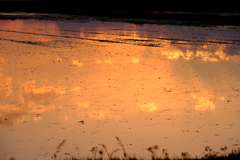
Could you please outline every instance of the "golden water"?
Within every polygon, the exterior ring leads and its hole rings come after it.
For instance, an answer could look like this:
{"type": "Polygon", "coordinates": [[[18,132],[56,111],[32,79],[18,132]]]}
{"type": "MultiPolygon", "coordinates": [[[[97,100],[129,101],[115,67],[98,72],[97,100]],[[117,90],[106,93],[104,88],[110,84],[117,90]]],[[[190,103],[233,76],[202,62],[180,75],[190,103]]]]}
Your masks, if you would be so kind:
{"type": "MultiPolygon", "coordinates": [[[[120,148],[115,138],[116,135],[122,140],[127,152],[143,157],[150,157],[150,153],[146,149],[156,144],[162,149],[167,147],[170,155],[178,155],[182,152],[188,151],[192,156],[197,155],[201,156],[205,146],[209,145],[216,150],[225,145],[231,148],[240,147],[240,92],[240,31],[239,27],[223,26],[202,27],[192,26],[154,25],[137,25],[125,23],[101,22],[81,22],[24,20],[0,20],[0,145],[0,154],[5,160],[14,157],[18,160],[25,159],[50,159],[62,139],[68,139],[59,156],[64,157],[66,152],[68,156],[86,157],[91,155],[90,149],[95,146],[101,149],[101,144],[105,144],[109,150],[120,148]]],[[[115,154],[122,156],[121,150],[115,154]]],[[[157,154],[161,156],[161,151],[157,154]]]]}

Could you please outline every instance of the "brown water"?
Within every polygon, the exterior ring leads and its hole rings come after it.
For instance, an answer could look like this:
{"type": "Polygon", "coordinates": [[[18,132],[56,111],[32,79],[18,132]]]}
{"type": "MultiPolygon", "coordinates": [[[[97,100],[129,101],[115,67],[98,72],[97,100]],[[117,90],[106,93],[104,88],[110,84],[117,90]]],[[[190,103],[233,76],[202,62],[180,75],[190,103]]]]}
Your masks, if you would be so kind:
{"type": "MultiPolygon", "coordinates": [[[[216,150],[225,145],[230,149],[240,147],[240,54],[240,28],[228,26],[213,26],[207,27],[146,24],[142,25],[108,22],[103,23],[98,21],[84,22],[24,20],[0,20],[0,145],[0,155],[4,160],[14,156],[17,160],[38,159],[36,160],[50,159],[56,150],[56,146],[64,139],[68,139],[59,154],[62,158],[74,156],[81,157],[93,156],[89,150],[96,146],[101,149],[101,144],[105,144],[110,151],[120,147],[115,139],[116,135],[122,140],[127,152],[133,155],[149,158],[151,154],[146,149],[154,145],[158,145],[160,149],[167,148],[170,156],[180,156],[181,152],[188,152],[193,156],[201,156],[205,146],[209,145],[216,150]]],[[[115,155],[122,156],[122,151],[118,151],[115,155]]],[[[161,149],[157,154],[161,156],[161,149]]]]}

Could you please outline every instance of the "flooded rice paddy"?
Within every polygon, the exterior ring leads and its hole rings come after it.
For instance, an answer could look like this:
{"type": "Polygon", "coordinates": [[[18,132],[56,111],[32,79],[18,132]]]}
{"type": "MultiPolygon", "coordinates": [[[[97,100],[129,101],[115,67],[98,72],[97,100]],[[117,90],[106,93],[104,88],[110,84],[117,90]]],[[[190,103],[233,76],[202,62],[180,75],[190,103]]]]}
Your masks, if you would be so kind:
{"type": "Polygon", "coordinates": [[[90,21],[86,22],[80,22],[41,20],[28,19],[30,20],[0,20],[0,154],[3,159],[14,157],[18,160],[35,159],[39,160],[50,159],[56,151],[56,146],[64,139],[68,139],[59,155],[63,158],[67,155],[79,157],[91,156],[91,148],[96,146],[101,148],[101,144],[105,144],[110,151],[119,148],[115,136],[121,139],[127,152],[140,157],[151,157],[146,148],[157,145],[161,148],[167,148],[170,155],[178,155],[182,152],[189,152],[192,156],[197,155],[201,156],[205,146],[210,146],[216,150],[225,145],[230,149],[240,147],[240,27],[226,26],[207,26],[159,25],[149,24],[139,25],[127,23],[90,21]]]}

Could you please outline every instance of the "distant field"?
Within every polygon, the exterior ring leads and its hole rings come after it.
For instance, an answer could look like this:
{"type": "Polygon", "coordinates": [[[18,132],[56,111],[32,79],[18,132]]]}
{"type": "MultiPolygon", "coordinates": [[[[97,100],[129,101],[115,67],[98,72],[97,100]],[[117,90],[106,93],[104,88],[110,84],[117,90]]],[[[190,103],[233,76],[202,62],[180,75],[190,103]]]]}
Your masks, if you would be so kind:
{"type": "Polygon", "coordinates": [[[101,16],[119,18],[151,19],[164,20],[173,20],[186,21],[191,23],[195,22],[215,24],[221,24],[240,25],[239,16],[240,11],[236,4],[229,2],[227,3],[214,3],[210,4],[203,1],[195,2],[188,3],[184,1],[177,2],[171,1],[158,1],[156,4],[156,1],[151,1],[135,3],[130,3],[126,1],[116,1],[109,3],[102,1],[92,1],[62,0],[58,1],[54,0],[48,1],[44,0],[28,1],[17,0],[13,1],[12,0],[6,1],[0,0],[0,12],[28,12],[68,14],[76,15],[97,16],[101,16]]]}

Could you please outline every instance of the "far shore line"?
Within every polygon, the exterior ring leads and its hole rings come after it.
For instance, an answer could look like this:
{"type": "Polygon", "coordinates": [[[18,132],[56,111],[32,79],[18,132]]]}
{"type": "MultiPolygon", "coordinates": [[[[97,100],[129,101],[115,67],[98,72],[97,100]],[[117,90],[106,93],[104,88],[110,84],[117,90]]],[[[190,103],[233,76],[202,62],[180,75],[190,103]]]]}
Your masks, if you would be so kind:
{"type": "MultiPolygon", "coordinates": [[[[128,22],[138,24],[144,24],[148,23],[157,24],[167,24],[200,25],[229,25],[240,26],[240,10],[217,10],[214,8],[211,10],[200,10],[196,8],[195,10],[189,10],[189,8],[182,8],[181,6],[177,8],[172,7],[168,7],[164,8],[165,6],[159,8],[151,6],[152,7],[142,5],[139,7],[135,7],[130,5],[125,5],[106,6],[102,4],[98,6],[99,5],[82,4],[66,3],[60,2],[56,4],[47,3],[47,1],[38,1],[32,2],[16,1],[12,2],[6,1],[0,1],[0,14],[0,19],[31,19],[29,18],[38,19],[53,19],[53,16],[39,15],[38,16],[34,15],[5,15],[1,13],[10,13],[21,12],[30,13],[55,14],[60,14],[68,16],[68,20],[76,20],[80,16],[85,16],[94,17],[99,20],[104,21],[113,21],[128,22]]],[[[56,15],[54,18],[57,19],[56,15]]]]}

